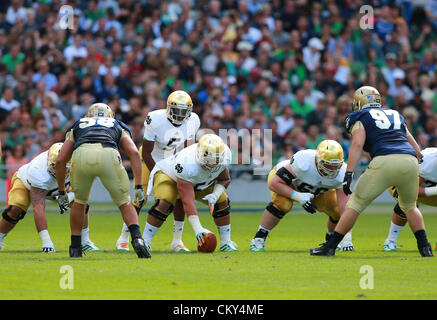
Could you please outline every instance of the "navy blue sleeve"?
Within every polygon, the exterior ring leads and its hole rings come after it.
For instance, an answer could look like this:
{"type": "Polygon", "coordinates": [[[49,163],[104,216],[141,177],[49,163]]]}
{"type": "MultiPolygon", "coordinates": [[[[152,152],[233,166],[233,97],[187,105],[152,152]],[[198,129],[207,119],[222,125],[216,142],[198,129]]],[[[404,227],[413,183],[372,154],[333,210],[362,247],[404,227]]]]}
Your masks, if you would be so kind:
{"type": "Polygon", "coordinates": [[[131,131],[127,125],[120,121],[116,120],[119,125],[120,125],[122,129],[126,130],[129,134],[132,139],[132,135],[131,131]]]}
{"type": "MultiPolygon", "coordinates": [[[[77,121],[73,124],[65,131],[63,139],[65,143],[66,135],[69,131],[70,131],[74,129],[74,128],[80,120],[77,121]]],[[[74,135],[74,132],[73,133],[74,135]]]]}
{"type": "Polygon", "coordinates": [[[349,132],[350,134],[350,131],[354,125],[359,119],[361,114],[357,112],[353,112],[353,113],[348,114],[345,119],[345,127],[348,133],[349,132]]]}

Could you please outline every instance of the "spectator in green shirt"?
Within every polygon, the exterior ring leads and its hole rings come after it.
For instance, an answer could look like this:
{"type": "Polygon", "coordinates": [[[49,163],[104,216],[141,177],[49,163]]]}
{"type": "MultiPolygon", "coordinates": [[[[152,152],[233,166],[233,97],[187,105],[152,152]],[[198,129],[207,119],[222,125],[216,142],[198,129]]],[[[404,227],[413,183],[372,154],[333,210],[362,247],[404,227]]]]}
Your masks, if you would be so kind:
{"type": "Polygon", "coordinates": [[[11,74],[14,72],[15,67],[23,61],[25,56],[24,55],[20,50],[20,45],[18,44],[13,44],[11,47],[10,51],[8,54],[4,55],[1,61],[3,63],[7,65],[11,74]]]}
{"type": "Polygon", "coordinates": [[[295,90],[295,94],[296,98],[290,102],[291,109],[292,108],[295,115],[301,115],[306,121],[308,116],[314,109],[313,106],[305,102],[305,90],[303,87],[299,87],[295,90]]]}

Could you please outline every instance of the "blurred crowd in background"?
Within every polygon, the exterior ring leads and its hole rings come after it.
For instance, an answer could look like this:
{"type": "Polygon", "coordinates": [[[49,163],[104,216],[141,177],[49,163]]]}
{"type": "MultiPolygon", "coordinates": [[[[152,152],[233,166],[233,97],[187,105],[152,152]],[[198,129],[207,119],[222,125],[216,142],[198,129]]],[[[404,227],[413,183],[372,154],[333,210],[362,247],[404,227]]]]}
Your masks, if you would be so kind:
{"type": "MultiPolygon", "coordinates": [[[[404,114],[410,130],[422,148],[437,146],[437,40],[437,0],[377,0],[373,1],[339,0],[312,1],[306,0],[166,0],[74,0],[70,1],[50,0],[1,0],[0,6],[0,138],[3,150],[2,164],[14,167],[24,164],[55,142],[63,141],[65,129],[82,116],[93,102],[105,102],[114,110],[116,118],[130,126],[135,144],[141,145],[144,120],[148,112],[165,107],[168,94],[175,90],[185,90],[191,95],[194,105],[193,110],[201,118],[201,127],[215,130],[232,128],[250,133],[253,129],[271,129],[273,162],[287,158],[301,149],[315,148],[322,139],[333,139],[339,141],[347,154],[350,136],[344,131],[344,118],[351,110],[352,93],[361,85],[372,85],[381,92],[383,104],[404,114]],[[74,7],[72,28],[63,29],[60,23],[60,9],[63,4],[74,7]],[[374,29],[360,29],[360,7],[366,4],[372,7],[374,16],[364,21],[374,29]]],[[[3,177],[10,177],[14,169],[3,171],[3,177]]],[[[241,150],[233,150],[236,160],[241,157],[241,150]]],[[[261,130],[259,148],[264,149],[261,130]]],[[[262,158],[251,161],[262,165],[262,158]]],[[[240,134],[243,144],[246,139],[240,134]]]]}

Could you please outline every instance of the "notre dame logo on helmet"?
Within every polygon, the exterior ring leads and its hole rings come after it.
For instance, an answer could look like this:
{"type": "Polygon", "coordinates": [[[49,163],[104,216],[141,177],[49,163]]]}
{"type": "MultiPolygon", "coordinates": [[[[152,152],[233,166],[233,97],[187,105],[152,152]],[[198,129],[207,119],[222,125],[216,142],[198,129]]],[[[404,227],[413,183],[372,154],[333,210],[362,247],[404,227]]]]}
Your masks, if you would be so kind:
{"type": "Polygon", "coordinates": [[[150,124],[152,120],[149,115],[148,117],[147,115],[145,122],[146,120],[146,124],[150,125],[150,124]]]}
{"type": "Polygon", "coordinates": [[[177,165],[176,163],[175,169],[179,174],[183,171],[183,167],[178,163],[177,165]]]}

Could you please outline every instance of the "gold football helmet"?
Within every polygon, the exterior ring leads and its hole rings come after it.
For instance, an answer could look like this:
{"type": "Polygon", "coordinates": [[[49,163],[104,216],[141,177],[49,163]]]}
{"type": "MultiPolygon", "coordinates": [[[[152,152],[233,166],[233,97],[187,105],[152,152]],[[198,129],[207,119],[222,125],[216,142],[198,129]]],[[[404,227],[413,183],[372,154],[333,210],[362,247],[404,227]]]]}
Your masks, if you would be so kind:
{"type": "MultiPolygon", "coordinates": [[[[55,167],[58,156],[61,149],[63,145],[63,143],[55,143],[50,147],[48,151],[47,162],[47,169],[50,174],[54,177],[55,177],[55,167]]],[[[71,165],[71,160],[67,163],[66,167],[68,176],[69,172],[71,165]]]]}
{"type": "Polygon", "coordinates": [[[381,96],[377,89],[373,87],[369,86],[362,86],[355,91],[353,97],[352,107],[354,111],[360,110],[366,108],[381,108],[381,96]]]}
{"type": "Polygon", "coordinates": [[[331,140],[324,140],[317,145],[316,160],[316,166],[319,173],[323,176],[329,178],[335,178],[340,170],[342,166],[344,159],[344,155],[343,150],[341,146],[337,141],[331,140]]]}
{"type": "Polygon", "coordinates": [[[225,144],[222,139],[218,136],[214,134],[207,134],[202,136],[197,145],[197,158],[201,166],[208,170],[212,170],[219,165],[222,164],[225,158],[225,144]]]}
{"type": "Polygon", "coordinates": [[[96,103],[92,105],[91,105],[88,110],[85,116],[90,118],[95,117],[107,117],[114,118],[114,116],[113,112],[109,106],[103,103],[96,103]]]}
{"type": "Polygon", "coordinates": [[[192,100],[189,94],[182,90],[178,90],[173,92],[168,96],[167,103],[167,116],[172,123],[176,125],[180,125],[184,123],[184,121],[190,117],[192,110],[193,105],[192,100]]]}

